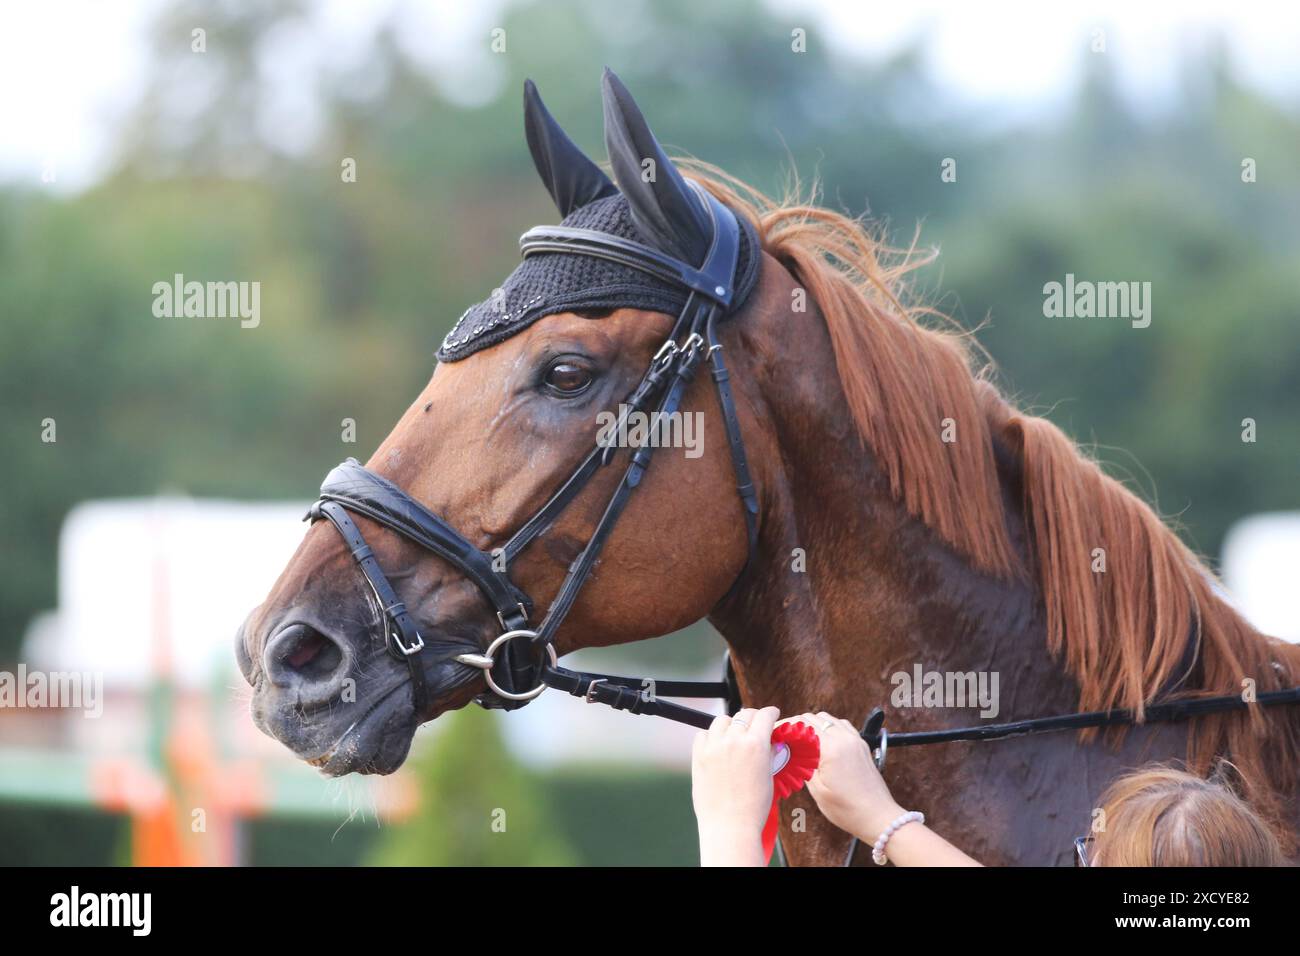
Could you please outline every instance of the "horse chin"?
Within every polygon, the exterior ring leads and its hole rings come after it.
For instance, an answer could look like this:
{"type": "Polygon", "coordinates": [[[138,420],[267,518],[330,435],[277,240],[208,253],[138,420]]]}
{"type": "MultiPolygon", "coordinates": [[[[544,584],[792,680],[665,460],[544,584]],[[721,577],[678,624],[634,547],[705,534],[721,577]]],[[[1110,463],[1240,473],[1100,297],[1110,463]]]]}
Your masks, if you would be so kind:
{"type": "Polygon", "coordinates": [[[346,729],[334,744],[325,753],[306,761],[327,776],[339,777],[352,773],[388,775],[397,770],[406,760],[418,723],[404,694],[389,694],[367,712],[361,719],[346,729]]]}

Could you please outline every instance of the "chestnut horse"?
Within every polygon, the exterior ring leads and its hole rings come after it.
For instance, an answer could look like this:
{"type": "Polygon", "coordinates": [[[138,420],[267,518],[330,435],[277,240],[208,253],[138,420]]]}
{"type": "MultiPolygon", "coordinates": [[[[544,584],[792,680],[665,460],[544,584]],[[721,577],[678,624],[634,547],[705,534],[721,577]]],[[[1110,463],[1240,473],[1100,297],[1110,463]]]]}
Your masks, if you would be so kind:
{"type": "MultiPolygon", "coordinates": [[[[903,297],[904,277],[926,257],[887,248],[850,217],[796,201],[772,202],[707,166],[683,163],[677,168],[754,227],[762,247],[758,285],[720,330],[759,503],[757,544],[751,558],[721,415],[706,375],[692,382],[681,408],[704,416],[702,455],[661,450],[611,536],[593,575],[557,635],[558,652],[649,639],[707,617],[727,640],[745,705],[776,705],[785,714],[825,710],[857,722],[880,703],[894,732],[978,724],[974,702],[911,707],[896,697],[897,675],[916,671],[999,676],[998,721],[1150,703],[1175,697],[1269,691],[1300,684],[1298,649],[1257,633],[1221,598],[1208,570],[1140,499],[1099,470],[1054,424],[1017,410],[986,377],[967,336],[903,297]]],[[[390,773],[404,761],[416,727],[485,693],[483,671],[453,659],[482,651],[500,630],[480,591],[450,565],[361,515],[357,522],[426,640],[428,705],[417,713],[406,667],[385,652],[381,617],[347,548],[327,521],[313,527],[266,599],[241,628],[236,650],[258,726],[328,773],[390,773]]],[[[501,544],[542,505],[592,446],[599,413],[615,409],[634,386],[676,317],[640,308],[551,313],[458,361],[443,361],[367,464],[487,551],[501,544]]],[[[886,777],[902,805],[923,808],[936,831],[988,864],[1065,864],[1102,790],[1117,774],[1148,761],[1180,759],[1205,772],[1221,757],[1234,762],[1244,795],[1290,840],[1296,827],[1300,732],[1294,711],[1253,709],[1174,725],[1140,726],[1103,738],[1062,734],[913,748],[890,755],[886,777]]],[[[553,525],[524,550],[509,575],[544,608],[587,541],[622,473],[604,468],[553,525]]],[[[639,113],[615,96],[606,77],[606,127],[616,187],[638,209],[684,202],[681,175],[640,176],[632,145],[654,142],[639,113]]],[[[838,864],[850,843],[801,793],[788,804],[808,811],[797,832],[787,811],[781,841],[792,864],[838,864]]],[[[564,214],[584,200],[571,155],[530,139],[539,171],[564,214]]]]}

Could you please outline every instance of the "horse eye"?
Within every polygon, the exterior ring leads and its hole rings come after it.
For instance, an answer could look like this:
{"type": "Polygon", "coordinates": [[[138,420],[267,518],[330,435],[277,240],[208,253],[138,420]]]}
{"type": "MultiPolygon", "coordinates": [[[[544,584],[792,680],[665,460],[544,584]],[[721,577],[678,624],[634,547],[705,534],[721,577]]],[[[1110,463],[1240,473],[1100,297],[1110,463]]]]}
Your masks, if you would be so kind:
{"type": "Polygon", "coordinates": [[[571,362],[558,362],[549,368],[544,379],[547,386],[554,391],[562,395],[571,396],[578,394],[585,390],[592,382],[592,376],[588,370],[571,362]]]}

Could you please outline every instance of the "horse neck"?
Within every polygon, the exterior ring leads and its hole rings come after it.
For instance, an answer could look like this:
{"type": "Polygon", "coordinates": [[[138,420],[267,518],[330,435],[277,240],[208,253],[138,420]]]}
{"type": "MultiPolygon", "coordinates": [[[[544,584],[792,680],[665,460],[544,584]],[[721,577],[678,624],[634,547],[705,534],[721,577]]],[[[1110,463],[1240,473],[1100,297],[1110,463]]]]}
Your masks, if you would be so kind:
{"type": "MultiPolygon", "coordinates": [[[[755,339],[736,351],[756,358],[744,377],[762,394],[748,396],[771,425],[756,464],[763,500],[761,541],[751,570],[710,618],[729,643],[746,705],[776,704],[784,714],[823,709],[860,723],[873,706],[888,704],[892,674],[915,669],[1035,674],[1034,701],[1017,694],[1017,710],[1040,710],[1049,696],[1074,693],[1046,651],[1044,630],[1033,589],[1024,582],[999,580],[977,571],[896,501],[871,453],[860,440],[840,385],[829,337],[819,316],[794,325],[787,315],[755,320],[743,334],[755,339]]],[[[1024,560],[1026,552],[1018,464],[999,448],[997,461],[1010,537],[1024,560]]],[[[929,723],[915,715],[902,722],[929,723]]]]}

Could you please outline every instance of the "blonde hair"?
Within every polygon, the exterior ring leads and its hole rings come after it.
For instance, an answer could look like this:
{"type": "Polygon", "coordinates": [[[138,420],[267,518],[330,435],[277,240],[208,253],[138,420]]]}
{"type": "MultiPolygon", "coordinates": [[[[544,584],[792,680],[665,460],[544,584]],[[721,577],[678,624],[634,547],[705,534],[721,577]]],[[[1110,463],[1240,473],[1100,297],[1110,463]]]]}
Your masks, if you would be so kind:
{"type": "Polygon", "coordinates": [[[1105,829],[1095,835],[1089,861],[1093,866],[1118,867],[1218,866],[1239,867],[1280,866],[1286,864],[1278,841],[1264,821],[1238,796],[1222,777],[1224,766],[1209,780],[1169,766],[1142,769],[1119,778],[1109,786],[1101,799],[1105,829]]]}

